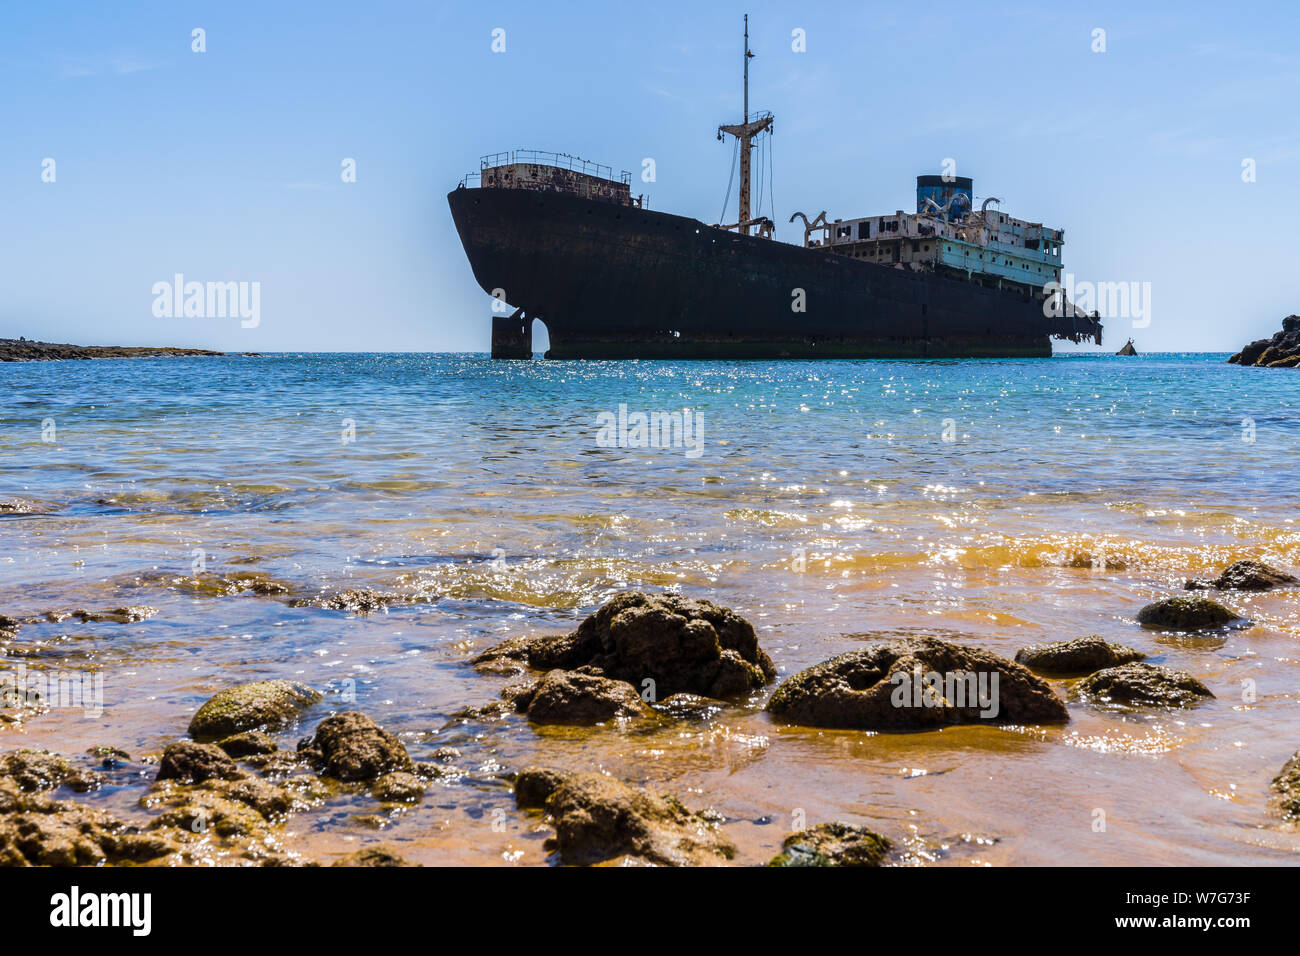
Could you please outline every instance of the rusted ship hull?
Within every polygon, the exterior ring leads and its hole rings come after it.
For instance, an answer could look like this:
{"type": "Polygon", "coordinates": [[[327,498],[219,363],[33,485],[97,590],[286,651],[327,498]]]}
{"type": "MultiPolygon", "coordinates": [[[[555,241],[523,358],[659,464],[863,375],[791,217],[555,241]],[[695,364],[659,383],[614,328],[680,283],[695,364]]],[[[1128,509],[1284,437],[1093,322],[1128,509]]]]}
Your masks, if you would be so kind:
{"type": "Polygon", "coordinates": [[[542,319],[550,337],[549,359],[665,358],[682,359],[956,357],[1050,357],[1050,337],[1101,341],[1101,324],[1091,317],[1047,317],[1041,298],[926,272],[914,272],[712,227],[692,218],[559,193],[521,189],[459,188],[448,195],[451,211],[477,283],[491,295],[494,290],[521,313],[494,321],[494,355],[531,352],[531,321],[542,319]]]}

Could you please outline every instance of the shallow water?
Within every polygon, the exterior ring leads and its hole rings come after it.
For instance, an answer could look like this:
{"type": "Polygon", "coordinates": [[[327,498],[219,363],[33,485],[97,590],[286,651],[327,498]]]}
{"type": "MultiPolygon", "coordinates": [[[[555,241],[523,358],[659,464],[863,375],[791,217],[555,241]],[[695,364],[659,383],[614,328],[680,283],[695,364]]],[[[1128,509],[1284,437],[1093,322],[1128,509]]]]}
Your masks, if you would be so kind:
{"type": "MultiPolygon", "coordinates": [[[[1226,597],[1251,623],[1213,638],[1182,639],[1137,628],[1136,609],[1244,556],[1300,568],[1295,449],[1300,436],[1300,375],[1225,365],[1224,356],[1060,357],[1051,360],[809,363],[495,363],[469,355],[279,355],[275,356],[0,364],[0,501],[16,498],[41,514],[0,514],[0,614],[150,604],[161,613],[139,624],[55,622],[25,627],[4,651],[7,666],[104,675],[104,714],[60,706],[0,729],[0,749],[38,745],[73,755],[109,743],[144,757],[182,735],[193,711],[214,691],[237,681],[288,676],[330,692],[307,724],[280,737],[289,747],[332,709],[360,709],[400,735],[416,760],[453,745],[464,774],[374,830],[378,805],[366,795],[341,796],[288,822],[286,844],[317,860],[381,839],[419,863],[545,863],[544,826],[518,811],[497,773],[533,764],[601,770],[722,810],[742,863],[768,860],[794,823],[841,819],[868,824],[896,842],[892,862],[908,864],[1224,864],[1297,862],[1300,836],[1275,829],[1266,785],[1300,743],[1300,593],[1226,597]],[[493,700],[507,679],[476,674],[463,662],[503,637],[565,630],[622,588],[671,589],[731,606],[751,620],[783,676],[884,635],[930,633],[1010,656],[1024,644],[1098,633],[1202,678],[1218,696],[1191,711],[1122,714],[1072,702],[1064,728],[958,728],[923,734],[878,735],[781,727],[761,711],[767,695],[652,732],[532,728],[521,719],[449,725],[451,712],[493,700]],[[370,586],[411,600],[370,616],[291,606],[283,595],[200,593],[184,583],[198,563],[217,576],[257,571],[303,592],[370,586]],[[704,420],[702,450],[600,446],[597,416],[623,404],[633,413],[690,409],[704,420]]],[[[130,816],[152,769],[137,771],[89,798],[130,816]]]]}

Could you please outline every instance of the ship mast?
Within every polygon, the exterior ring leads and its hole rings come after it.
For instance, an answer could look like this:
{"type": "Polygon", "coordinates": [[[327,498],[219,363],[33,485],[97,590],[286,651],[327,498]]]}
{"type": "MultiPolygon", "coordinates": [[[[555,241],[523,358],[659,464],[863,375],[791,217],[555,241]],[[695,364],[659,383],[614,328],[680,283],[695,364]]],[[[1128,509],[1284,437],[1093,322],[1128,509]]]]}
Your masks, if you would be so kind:
{"type": "Polygon", "coordinates": [[[746,13],[744,36],[744,96],[743,100],[744,116],[742,124],[719,126],[718,139],[724,134],[735,136],[739,142],[740,185],[737,229],[741,234],[748,235],[752,224],[750,203],[751,193],[751,151],[754,147],[753,138],[765,130],[770,132],[773,119],[772,114],[764,112],[750,122],[748,91],[749,61],[754,55],[749,49],[748,38],[748,17],[746,13]]]}

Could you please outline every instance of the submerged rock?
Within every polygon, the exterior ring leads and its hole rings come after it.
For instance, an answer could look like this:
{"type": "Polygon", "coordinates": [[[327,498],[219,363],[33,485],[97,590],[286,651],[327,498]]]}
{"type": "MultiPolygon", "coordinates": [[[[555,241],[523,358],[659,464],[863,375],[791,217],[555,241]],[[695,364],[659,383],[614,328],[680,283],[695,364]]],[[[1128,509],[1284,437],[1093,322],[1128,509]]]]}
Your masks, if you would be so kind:
{"type": "Polygon", "coordinates": [[[257,731],[248,731],[220,739],[216,745],[228,755],[233,758],[241,758],[250,756],[267,755],[276,752],[278,748],[274,740],[267,734],[257,731]]]}
{"type": "Polygon", "coordinates": [[[1137,616],[1137,621],[1145,627],[1166,630],[1189,631],[1218,628],[1242,619],[1235,613],[1217,602],[1204,596],[1167,598],[1142,607],[1137,616]]]}
{"type": "Polygon", "coordinates": [[[368,589],[349,589],[329,595],[308,599],[294,600],[291,604],[298,607],[313,606],[331,610],[345,611],[363,615],[386,610],[392,605],[404,600],[400,595],[368,589]]]}
{"type": "Polygon", "coordinates": [[[521,808],[536,806],[539,798],[557,833],[547,844],[565,865],[588,865],[630,856],[653,864],[676,866],[721,864],[733,858],[736,848],[718,833],[719,815],[709,812],[690,812],[674,797],[651,794],[596,773],[571,774],[534,768],[521,772],[516,781],[516,801],[521,808]]]}
{"type": "Polygon", "coordinates": [[[1272,780],[1270,785],[1276,796],[1278,810],[1288,822],[1300,822],[1300,750],[1282,767],[1278,775],[1272,780]]]}
{"type": "Polygon", "coordinates": [[[1233,563],[1216,578],[1208,581],[1191,580],[1185,581],[1184,588],[1188,590],[1225,590],[1264,591],[1279,587],[1300,584],[1300,579],[1262,562],[1251,560],[1242,560],[1233,563]]]}
{"type": "Polygon", "coordinates": [[[49,513],[52,509],[37,502],[22,499],[10,498],[0,499],[0,515],[28,515],[49,513]]]}
{"type": "Polygon", "coordinates": [[[160,761],[156,780],[176,780],[188,783],[200,783],[213,778],[232,779],[240,775],[239,768],[225,752],[215,745],[196,743],[192,741],[180,741],[167,745],[160,761]]]}
{"type": "Polygon", "coordinates": [[[412,772],[414,765],[405,748],[394,735],[384,730],[370,718],[358,712],[345,712],[322,721],[310,743],[305,742],[298,747],[327,775],[343,781],[367,781],[393,770],[412,772]]]}
{"type": "Polygon", "coordinates": [[[295,721],[305,709],[321,699],[320,693],[300,684],[285,680],[270,680],[242,684],[220,691],[203,704],[192,719],[188,729],[190,736],[199,741],[217,740],[250,730],[280,730],[295,721]]]}
{"type": "Polygon", "coordinates": [[[247,592],[261,596],[279,597],[292,593],[292,588],[287,584],[272,578],[264,572],[243,571],[224,575],[208,572],[192,575],[179,575],[163,572],[152,572],[123,579],[122,583],[132,586],[153,586],[166,587],[179,592],[201,597],[231,596],[247,592]]]}
{"type": "Polygon", "coordinates": [[[677,693],[654,705],[655,710],[672,718],[697,721],[709,720],[721,712],[722,706],[718,701],[688,693],[677,693]]]}
{"type": "Polygon", "coordinates": [[[145,620],[157,614],[159,609],[146,606],[127,606],[104,611],[95,611],[79,610],[73,611],[70,615],[85,623],[137,623],[145,620]]]}
{"type": "Polygon", "coordinates": [[[245,764],[257,768],[264,776],[274,779],[290,777],[311,769],[312,764],[308,755],[295,749],[278,749],[266,754],[252,754],[241,758],[245,764]]]}
{"type": "Polygon", "coordinates": [[[1144,659],[1147,655],[1139,651],[1119,644],[1108,642],[1098,635],[1091,635],[1064,642],[1053,642],[1030,645],[1016,652],[1015,661],[1037,672],[1061,676],[1082,676],[1103,668],[1115,666],[1144,659]]]}
{"type": "Polygon", "coordinates": [[[418,865],[409,863],[388,846],[376,845],[346,855],[333,862],[330,866],[337,867],[404,867],[418,865]]]}
{"type": "Polygon", "coordinates": [[[1127,569],[1127,564],[1123,559],[1106,554],[1102,552],[1096,555],[1086,550],[1080,550],[1071,553],[1066,562],[1066,566],[1071,568],[1104,571],[1122,571],[1127,569]]]}
{"type": "Polygon", "coordinates": [[[75,766],[56,752],[22,749],[0,755],[0,778],[11,780],[20,790],[27,791],[51,790],[65,785],[76,792],[86,792],[97,789],[103,784],[105,778],[96,771],[75,766]]]}
{"type": "Polygon", "coordinates": [[[628,682],[638,690],[649,689],[654,700],[683,692],[718,698],[734,697],[755,691],[774,678],[776,670],[767,654],[760,649],[752,626],[733,611],[710,602],[676,596],[625,592],[614,597],[567,635],[516,639],[486,651],[472,661],[479,669],[500,671],[513,663],[540,669],[584,670],[597,675],[628,682]]]}
{"type": "Polygon", "coordinates": [[[574,671],[552,670],[534,684],[511,695],[516,710],[525,714],[530,722],[541,724],[592,725],[620,718],[650,717],[653,713],[629,683],[574,671]]]}
{"type": "Polygon", "coordinates": [[[224,776],[214,775],[197,781],[192,778],[166,778],[157,782],[153,788],[141,798],[140,804],[151,809],[168,808],[177,812],[155,826],[175,825],[183,829],[193,828],[181,819],[184,815],[209,822],[222,815],[232,816],[236,823],[229,833],[250,833],[249,826],[258,827],[310,806],[313,798],[320,796],[319,780],[298,778],[284,785],[278,785],[243,771],[237,770],[224,776]],[[256,813],[262,821],[252,821],[242,809],[230,809],[231,802],[256,813]]]}
{"type": "Polygon", "coordinates": [[[1094,698],[1102,702],[1152,706],[1181,707],[1189,706],[1214,695],[1202,682],[1186,672],[1144,663],[1130,663],[1121,666],[1104,669],[1086,677],[1076,685],[1075,692],[1081,696],[1094,698]]]}
{"type": "Polygon", "coordinates": [[[308,802],[293,790],[264,781],[252,776],[245,776],[235,780],[214,780],[207,785],[210,792],[214,792],[243,804],[255,810],[267,820],[273,820],[308,806],[308,802]]]}
{"type": "Polygon", "coordinates": [[[767,705],[768,712],[789,723],[848,729],[913,730],[963,723],[1063,723],[1069,720],[1065,704],[1055,695],[1047,683],[1022,666],[986,651],[927,637],[893,640],[867,649],[846,653],[796,674],[779,687],[767,705]]]}
{"type": "Polygon", "coordinates": [[[379,776],[372,786],[372,794],[378,799],[385,802],[416,802],[423,798],[425,783],[412,772],[394,771],[379,776]]]}
{"type": "Polygon", "coordinates": [[[262,814],[248,804],[216,791],[208,789],[194,789],[169,795],[164,802],[172,804],[148,824],[151,830],[174,829],[200,835],[210,832],[224,838],[247,837],[259,838],[265,835],[268,821],[262,814]]]}
{"type": "Polygon", "coordinates": [[[123,749],[107,745],[99,745],[87,749],[86,753],[98,760],[104,769],[117,769],[131,762],[130,754],[123,749]]]}
{"type": "Polygon", "coordinates": [[[776,867],[807,866],[837,866],[878,867],[891,845],[888,839],[864,827],[841,822],[819,824],[792,834],[784,840],[782,852],[767,864],[776,867]]]}

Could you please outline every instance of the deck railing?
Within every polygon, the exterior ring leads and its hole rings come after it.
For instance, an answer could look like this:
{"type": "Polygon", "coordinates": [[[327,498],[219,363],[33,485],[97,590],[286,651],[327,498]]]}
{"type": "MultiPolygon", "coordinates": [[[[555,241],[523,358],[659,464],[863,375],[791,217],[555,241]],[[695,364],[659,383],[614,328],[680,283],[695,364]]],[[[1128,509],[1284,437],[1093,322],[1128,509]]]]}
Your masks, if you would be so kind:
{"type": "Polygon", "coordinates": [[[619,181],[630,186],[631,172],[624,170],[615,179],[613,167],[577,157],[570,154],[529,149],[518,149],[481,156],[480,166],[481,170],[499,166],[522,163],[553,166],[612,181],[619,181]]]}

